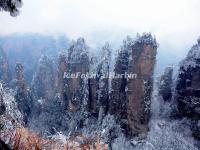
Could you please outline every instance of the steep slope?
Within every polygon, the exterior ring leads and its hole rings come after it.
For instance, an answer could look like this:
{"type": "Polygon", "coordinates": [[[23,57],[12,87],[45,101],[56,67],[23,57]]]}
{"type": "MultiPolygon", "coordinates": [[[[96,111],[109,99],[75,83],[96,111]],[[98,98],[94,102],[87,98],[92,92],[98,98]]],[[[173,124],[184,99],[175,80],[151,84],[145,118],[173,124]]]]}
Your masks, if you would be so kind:
{"type": "Polygon", "coordinates": [[[200,39],[199,39],[197,44],[192,47],[187,56],[181,63],[180,66],[178,77],[176,89],[177,93],[176,97],[179,115],[182,116],[180,117],[185,116],[192,119],[193,120],[193,124],[192,128],[194,132],[195,138],[196,136],[199,140],[200,138],[200,128],[199,124],[200,120],[200,39]]]}

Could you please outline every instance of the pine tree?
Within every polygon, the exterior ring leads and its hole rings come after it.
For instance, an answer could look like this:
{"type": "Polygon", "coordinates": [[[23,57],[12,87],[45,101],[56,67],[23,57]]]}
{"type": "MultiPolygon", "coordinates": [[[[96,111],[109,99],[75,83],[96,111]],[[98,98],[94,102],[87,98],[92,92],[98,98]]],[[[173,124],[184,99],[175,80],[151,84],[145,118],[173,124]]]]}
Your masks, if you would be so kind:
{"type": "Polygon", "coordinates": [[[0,12],[1,10],[5,11],[10,12],[10,15],[14,17],[18,15],[19,13],[19,9],[22,5],[22,0],[0,0],[0,12]]]}

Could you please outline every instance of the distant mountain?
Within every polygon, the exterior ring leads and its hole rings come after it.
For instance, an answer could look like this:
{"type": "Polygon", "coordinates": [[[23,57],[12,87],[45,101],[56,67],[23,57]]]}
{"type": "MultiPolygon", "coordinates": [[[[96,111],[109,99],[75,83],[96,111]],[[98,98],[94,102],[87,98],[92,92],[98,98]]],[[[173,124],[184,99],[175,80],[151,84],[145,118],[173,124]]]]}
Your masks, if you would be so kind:
{"type": "Polygon", "coordinates": [[[26,81],[30,83],[32,79],[33,75],[36,70],[38,63],[39,58],[40,59],[41,55],[47,55],[52,58],[55,59],[57,58],[59,52],[68,47],[69,41],[67,37],[63,35],[55,37],[37,34],[21,34],[23,35],[17,34],[12,34],[14,35],[4,36],[0,36],[0,44],[6,53],[9,61],[9,65],[11,70],[12,77],[14,77],[14,72],[15,64],[18,62],[22,63],[24,67],[26,81]]]}

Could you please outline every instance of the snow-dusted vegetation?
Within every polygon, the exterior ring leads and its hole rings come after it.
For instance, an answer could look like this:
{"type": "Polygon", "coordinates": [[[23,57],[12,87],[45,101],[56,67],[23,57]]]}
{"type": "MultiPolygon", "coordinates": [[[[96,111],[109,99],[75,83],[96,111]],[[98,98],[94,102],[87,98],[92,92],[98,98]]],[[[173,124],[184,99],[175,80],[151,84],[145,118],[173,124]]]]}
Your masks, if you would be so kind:
{"type": "Polygon", "coordinates": [[[0,11],[6,11],[10,12],[10,15],[15,17],[16,16],[19,14],[19,9],[22,5],[22,0],[0,0],[0,11]]]}
{"type": "Polygon", "coordinates": [[[51,57],[44,55],[39,60],[37,70],[33,69],[34,74],[31,84],[25,81],[23,64],[18,62],[15,67],[15,77],[11,80],[4,80],[10,78],[7,65],[9,60],[6,56],[2,48],[1,66],[7,66],[1,70],[3,75],[0,79],[5,81],[0,84],[0,124],[1,140],[12,148],[16,146],[16,141],[18,141],[18,147],[30,147],[31,144],[29,139],[36,139],[33,145],[38,146],[42,149],[58,149],[69,148],[74,146],[81,147],[88,147],[95,149],[127,150],[131,149],[136,150],[153,150],[157,149],[164,150],[195,150],[199,149],[199,88],[199,43],[191,48],[185,60],[181,61],[179,72],[175,79],[173,77],[173,68],[169,66],[161,77],[153,77],[153,70],[155,62],[156,49],[158,45],[155,38],[149,33],[145,33],[134,38],[127,37],[123,42],[115,58],[113,60],[113,48],[108,42],[100,48],[96,54],[90,54],[90,48],[84,39],[80,38],[76,41],[72,41],[68,48],[60,53],[59,58],[51,57]],[[112,71],[117,74],[128,73],[135,71],[138,74],[138,78],[132,79],[124,78],[109,78],[104,75],[109,75],[112,71]],[[93,78],[76,76],[77,71],[80,74],[94,73],[93,78]],[[75,74],[73,78],[68,78],[65,74],[75,74]]]}

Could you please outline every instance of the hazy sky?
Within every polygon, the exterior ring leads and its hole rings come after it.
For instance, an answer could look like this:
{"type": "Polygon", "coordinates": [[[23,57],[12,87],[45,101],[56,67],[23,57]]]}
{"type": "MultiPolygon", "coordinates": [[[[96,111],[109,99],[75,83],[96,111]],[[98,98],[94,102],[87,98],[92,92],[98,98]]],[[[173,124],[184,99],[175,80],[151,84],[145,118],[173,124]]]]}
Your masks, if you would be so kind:
{"type": "Polygon", "coordinates": [[[95,29],[108,28],[122,28],[135,30],[139,32],[147,31],[151,31],[160,36],[171,34],[187,33],[192,35],[196,33],[200,33],[200,0],[23,0],[24,5],[21,10],[21,14],[16,18],[10,17],[8,13],[0,13],[0,33],[27,32],[48,32],[52,33],[57,32],[64,32],[72,36],[77,36],[85,32],[91,31],[95,29]]]}
{"type": "Polygon", "coordinates": [[[80,36],[87,36],[91,34],[94,36],[106,37],[111,33],[117,36],[125,34],[131,34],[137,32],[152,32],[157,38],[161,49],[178,55],[183,52],[183,49],[186,50],[195,43],[198,36],[200,36],[200,0],[23,0],[24,5],[21,9],[21,13],[17,18],[10,17],[8,13],[0,13],[0,34],[7,34],[19,32],[35,32],[52,34],[57,33],[64,33],[73,38],[80,36]],[[92,34],[94,32],[99,34],[92,34]]]}

